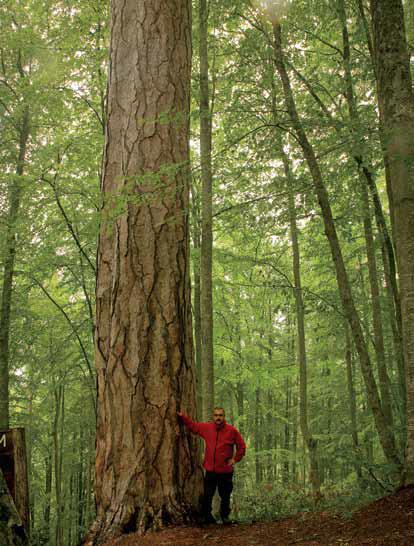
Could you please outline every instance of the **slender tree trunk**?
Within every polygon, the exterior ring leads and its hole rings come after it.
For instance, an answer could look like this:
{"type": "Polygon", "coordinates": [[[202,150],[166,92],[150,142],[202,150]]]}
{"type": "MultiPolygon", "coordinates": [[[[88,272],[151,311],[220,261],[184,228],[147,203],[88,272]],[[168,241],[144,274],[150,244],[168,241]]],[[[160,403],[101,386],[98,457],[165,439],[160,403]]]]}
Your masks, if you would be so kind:
{"type": "MultiPolygon", "coordinates": [[[[372,62],[373,69],[377,83],[377,95],[378,93],[378,74],[377,59],[374,48],[374,39],[372,35],[365,11],[364,3],[363,0],[357,0],[357,5],[361,21],[363,25],[372,62]]],[[[395,241],[395,220],[394,201],[392,191],[392,187],[390,167],[389,160],[386,154],[384,154],[384,166],[386,185],[390,212],[390,216],[393,238],[395,241]]],[[[380,137],[383,148],[385,146],[384,131],[382,115],[380,110],[380,137]]]]}
{"type": "Polygon", "coordinates": [[[236,397],[237,405],[238,419],[239,423],[238,426],[241,433],[243,434],[245,426],[244,423],[244,417],[245,393],[244,384],[242,381],[238,381],[236,385],[236,397]]]}
{"type": "MultiPolygon", "coordinates": [[[[66,517],[66,524],[65,526],[67,530],[67,538],[66,543],[70,546],[72,545],[72,532],[73,522],[77,520],[71,516],[75,513],[74,508],[74,497],[75,493],[74,489],[74,484],[76,476],[74,470],[75,467],[72,467],[69,480],[68,489],[68,496],[69,502],[68,509],[66,517]]],[[[74,436],[74,443],[76,439],[74,436]]]]}
{"type": "MultiPolygon", "coordinates": [[[[32,468],[33,426],[33,420],[34,415],[33,410],[33,402],[34,394],[31,379],[29,379],[28,411],[28,421],[25,433],[26,441],[27,462],[28,476],[28,483],[31,484],[33,479],[32,468]]],[[[29,536],[32,536],[35,525],[35,505],[36,499],[33,493],[29,496],[30,526],[28,532],[29,536]]]]}
{"type": "Polygon", "coordinates": [[[360,480],[362,476],[361,472],[360,457],[360,452],[358,435],[357,418],[356,396],[355,391],[353,376],[352,348],[349,330],[349,326],[346,322],[344,326],[345,332],[346,346],[345,351],[345,355],[347,378],[347,384],[350,415],[350,429],[355,456],[354,454],[354,461],[355,469],[358,479],[360,480]]]}
{"type": "MultiPolygon", "coordinates": [[[[373,201],[377,226],[382,239],[382,247],[383,259],[387,289],[391,292],[392,296],[395,315],[391,316],[391,324],[393,329],[395,357],[397,361],[398,371],[400,378],[400,391],[404,407],[406,403],[406,391],[405,376],[404,353],[402,343],[402,327],[401,306],[398,285],[397,286],[395,255],[394,248],[387,226],[382,209],[381,203],[375,183],[371,174],[371,170],[364,165],[360,165],[363,171],[370,189],[373,201]]],[[[357,4],[359,13],[365,32],[374,72],[377,82],[377,94],[378,92],[378,83],[377,60],[374,51],[373,41],[365,11],[364,5],[362,0],[357,0],[357,4]]],[[[384,166],[386,183],[390,212],[392,232],[395,238],[394,204],[392,195],[390,168],[388,157],[384,153],[384,166]]],[[[385,146],[383,123],[381,112],[380,113],[380,136],[383,147],[385,146]]]]}
{"type": "Polygon", "coordinates": [[[298,116],[288,75],[285,66],[281,41],[281,26],[275,22],[274,31],[275,64],[281,78],[284,91],[286,106],[292,121],[293,126],[309,167],[324,221],[326,235],[328,239],[335,268],[339,291],[344,311],[350,326],[359,357],[371,410],[373,414],[381,445],[389,462],[400,468],[401,463],[399,459],[393,436],[388,427],[382,409],[368,351],[357,312],[355,306],[334,223],[331,209],[327,193],[319,166],[313,149],[309,141],[298,116]]]}
{"type": "Polygon", "coordinates": [[[19,151],[15,175],[9,187],[9,208],[7,216],[7,228],[5,249],[3,259],[4,268],[3,275],[2,296],[0,314],[0,428],[5,429],[9,429],[9,347],[10,315],[12,303],[12,299],[13,283],[17,236],[17,224],[21,199],[23,188],[21,178],[24,172],[27,143],[29,138],[30,127],[29,122],[29,110],[27,106],[24,110],[19,132],[19,151]]]}
{"type": "Polygon", "coordinates": [[[195,416],[195,372],[193,364],[188,250],[189,106],[191,43],[190,1],[186,0],[163,1],[159,0],[113,0],[111,17],[111,55],[104,167],[102,187],[104,199],[98,254],[97,307],[95,350],[98,385],[98,410],[96,460],[96,495],[97,519],[87,540],[92,544],[128,532],[159,528],[170,523],[181,523],[190,519],[198,512],[202,481],[196,438],[192,437],[177,420],[177,411],[181,409],[195,416]],[[114,203],[118,203],[118,216],[112,215],[114,203]]]}
{"type": "Polygon", "coordinates": [[[378,371],[382,408],[386,422],[392,432],[393,420],[391,401],[391,390],[386,363],[379,289],[373,232],[367,184],[367,169],[363,169],[365,162],[365,153],[361,151],[363,144],[360,140],[360,126],[356,100],[353,87],[349,37],[347,25],[347,15],[344,0],[338,0],[338,11],[342,29],[344,78],[345,82],[345,96],[347,101],[351,127],[351,132],[354,136],[354,157],[358,166],[363,223],[366,247],[373,321],[374,343],[378,371]]]}
{"type": "Polygon", "coordinates": [[[84,468],[85,468],[84,454],[88,454],[87,446],[85,450],[85,433],[83,427],[80,425],[79,434],[79,444],[77,481],[77,543],[80,542],[83,535],[84,524],[85,492],[85,486],[84,482],[85,478],[84,468]]]}
{"type": "Polygon", "coordinates": [[[368,266],[369,280],[371,299],[375,352],[378,370],[379,385],[382,407],[387,424],[391,431],[393,427],[393,419],[391,397],[391,387],[386,362],[385,348],[382,324],[381,297],[379,287],[375,250],[375,246],[370,215],[370,207],[367,189],[362,179],[361,190],[363,213],[364,217],[363,220],[368,266]]]}
{"type": "Polygon", "coordinates": [[[406,484],[414,484],[414,96],[411,79],[409,54],[406,40],[402,0],[370,0],[374,42],[374,53],[377,77],[379,108],[382,127],[385,157],[389,164],[394,223],[394,238],[399,276],[402,323],[402,336],[406,374],[407,396],[407,443],[404,480],[406,484]]]}
{"type": "Polygon", "coordinates": [[[310,480],[314,494],[319,494],[320,490],[320,480],[318,466],[317,441],[312,436],[308,423],[307,368],[306,341],[304,313],[305,315],[301,281],[300,253],[294,196],[293,182],[290,170],[289,160],[281,145],[280,150],[284,167],[285,178],[288,185],[288,203],[291,245],[292,243],[295,303],[296,311],[297,339],[297,358],[299,365],[299,418],[301,431],[308,453],[310,465],[310,480]]]}
{"type": "Polygon", "coordinates": [[[63,421],[63,408],[64,400],[63,395],[64,389],[63,384],[60,384],[55,387],[55,413],[53,427],[54,458],[55,478],[56,519],[55,538],[55,542],[56,546],[63,546],[63,511],[62,484],[63,480],[62,475],[62,448],[63,436],[61,432],[61,425],[63,421]]]}
{"type": "Polygon", "coordinates": [[[260,404],[261,402],[260,389],[256,387],[255,396],[255,402],[254,407],[255,407],[254,430],[254,441],[255,463],[255,473],[256,485],[260,484],[261,480],[261,471],[260,450],[261,446],[260,445],[260,404]]]}
{"type": "MultiPolygon", "coordinates": [[[[397,367],[399,392],[401,401],[400,405],[403,409],[400,413],[404,416],[403,420],[405,421],[406,396],[405,370],[403,349],[402,342],[402,324],[400,298],[397,282],[396,273],[395,255],[393,246],[385,220],[383,211],[377,188],[372,176],[371,171],[365,166],[361,166],[368,184],[371,196],[373,202],[377,228],[381,242],[381,250],[387,299],[388,315],[392,333],[394,358],[397,367]]],[[[406,422],[402,428],[406,429],[406,422]]]]}
{"type": "Polygon", "coordinates": [[[86,478],[84,482],[84,488],[85,492],[84,495],[85,499],[84,522],[84,527],[88,528],[92,520],[95,515],[93,511],[92,504],[93,496],[92,491],[94,486],[93,471],[93,465],[94,461],[93,458],[95,451],[95,434],[90,434],[87,445],[87,461],[86,478]]]}
{"type": "Polygon", "coordinates": [[[43,516],[42,539],[45,544],[48,544],[50,540],[50,530],[51,508],[52,487],[53,467],[53,458],[52,456],[53,452],[52,447],[50,444],[48,447],[48,453],[45,459],[45,499],[43,516]]]}
{"type": "Polygon", "coordinates": [[[213,342],[213,303],[212,280],[212,259],[213,243],[212,220],[212,160],[211,156],[212,150],[212,128],[209,86],[208,46],[208,0],[199,0],[199,37],[200,45],[199,49],[200,67],[200,148],[202,192],[201,260],[201,311],[202,345],[203,401],[203,418],[206,420],[210,418],[214,405],[214,365],[213,342]]]}
{"type": "MultiPolygon", "coordinates": [[[[402,320],[401,316],[400,299],[396,275],[396,268],[394,247],[389,233],[377,188],[372,174],[372,170],[363,163],[362,158],[355,157],[363,172],[369,188],[374,206],[374,210],[377,228],[381,238],[381,248],[383,257],[384,271],[387,284],[387,288],[390,292],[394,307],[393,323],[399,336],[401,345],[402,320]]],[[[400,349],[402,362],[403,360],[402,348],[400,349]]]]}
{"type": "MultiPolygon", "coordinates": [[[[405,407],[406,394],[404,364],[401,336],[402,325],[400,307],[400,302],[396,276],[395,253],[380,199],[373,175],[374,171],[367,158],[361,156],[362,141],[357,134],[353,144],[352,154],[361,176],[363,175],[369,188],[374,207],[376,223],[381,242],[381,251],[387,292],[391,302],[389,309],[389,315],[393,336],[394,352],[398,370],[401,405],[405,407]]],[[[326,117],[332,122],[332,117],[328,109],[319,98],[309,81],[292,67],[298,77],[306,86],[321,108],[326,117]]],[[[362,1],[358,0],[357,2],[361,20],[365,30],[369,49],[373,59],[372,41],[362,1]]],[[[385,162],[387,182],[388,186],[389,172],[388,163],[385,162]]],[[[338,126],[334,125],[339,135],[341,131],[338,126]]],[[[354,107],[353,112],[357,114],[358,110],[354,107]]],[[[346,93],[347,100],[350,94],[346,93]]]]}
{"type": "Polygon", "coordinates": [[[291,467],[291,480],[294,484],[298,482],[298,465],[297,461],[298,459],[297,455],[298,447],[298,420],[297,416],[298,412],[298,394],[297,383],[292,386],[291,403],[291,410],[292,432],[292,438],[290,450],[292,452],[293,460],[291,467]]]}
{"type": "Polygon", "coordinates": [[[199,199],[198,195],[193,189],[192,193],[193,229],[193,245],[195,256],[193,263],[194,295],[194,328],[195,350],[196,387],[197,405],[197,418],[201,420],[203,417],[203,384],[202,361],[202,337],[201,314],[201,288],[200,265],[201,240],[200,229],[200,222],[199,199]]]}
{"type": "Polygon", "coordinates": [[[273,396],[272,391],[268,390],[267,393],[267,400],[266,423],[266,432],[265,447],[267,451],[266,464],[266,478],[269,483],[273,480],[274,476],[273,469],[273,462],[274,456],[272,452],[273,448],[274,423],[273,412],[273,396]]]}
{"type": "Polygon", "coordinates": [[[283,481],[286,485],[289,481],[290,475],[290,465],[289,460],[286,455],[290,448],[291,438],[291,429],[290,425],[291,419],[291,386],[289,377],[287,377],[285,381],[285,411],[284,418],[285,416],[284,430],[283,447],[285,451],[283,466],[283,481]]]}

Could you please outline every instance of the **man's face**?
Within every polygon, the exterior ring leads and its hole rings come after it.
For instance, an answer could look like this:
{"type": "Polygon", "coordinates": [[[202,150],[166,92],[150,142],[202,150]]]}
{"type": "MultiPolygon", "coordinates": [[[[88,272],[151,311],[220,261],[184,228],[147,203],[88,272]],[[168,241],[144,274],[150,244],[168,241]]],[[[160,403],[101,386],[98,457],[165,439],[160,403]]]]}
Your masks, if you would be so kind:
{"type": "Polygon", "coordinates": [[[221,409],[215,409],[213,413],[213,419],[215,423],[215,424],[219,425],[223,423],[225,415],[223,410],[221,409]]]}

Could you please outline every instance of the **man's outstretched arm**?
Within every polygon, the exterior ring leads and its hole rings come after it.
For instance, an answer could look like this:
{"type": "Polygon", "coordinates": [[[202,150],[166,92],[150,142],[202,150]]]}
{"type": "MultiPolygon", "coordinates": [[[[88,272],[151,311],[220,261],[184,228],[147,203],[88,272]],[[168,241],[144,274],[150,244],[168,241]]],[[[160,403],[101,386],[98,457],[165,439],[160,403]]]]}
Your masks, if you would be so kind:
{"type": "Polygon", "coordinates": [[[192,421],[191,418],[181,411],[178,411],[177,414],[178,416],[184,424],[193,434],[202,435],[202,428],[203,423],[200,423],[192,421]]]}

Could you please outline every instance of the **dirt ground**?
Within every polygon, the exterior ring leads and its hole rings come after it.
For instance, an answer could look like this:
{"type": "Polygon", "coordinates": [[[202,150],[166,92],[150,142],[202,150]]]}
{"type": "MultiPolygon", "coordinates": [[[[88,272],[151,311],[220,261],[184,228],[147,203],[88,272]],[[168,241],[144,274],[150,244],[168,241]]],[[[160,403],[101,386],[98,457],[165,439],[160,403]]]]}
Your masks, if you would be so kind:
{"type": "Polygon", "coordinates": [[[133,534],[121,538],[105,546],[230,546],[316,546],[320,545],[329,546],[339,545],[344,546],[414,546],[414,486],[374,502],[355,512],[350,520],[328,512],[301,513],[289,518],[273,522],[264,522],[251,524],[217,525],[208,526],[203,528],[191,527],[170,528],[166,530],[141,537],[133,534]]]}

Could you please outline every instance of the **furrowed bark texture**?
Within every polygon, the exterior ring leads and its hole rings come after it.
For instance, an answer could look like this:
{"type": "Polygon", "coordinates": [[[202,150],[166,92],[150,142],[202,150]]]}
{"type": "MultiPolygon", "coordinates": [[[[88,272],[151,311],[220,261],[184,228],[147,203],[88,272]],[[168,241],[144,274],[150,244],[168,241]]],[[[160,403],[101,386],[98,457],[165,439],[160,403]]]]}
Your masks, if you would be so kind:
{"type": "Polygon", "coordinates": [[[389,167],[391,184],[391,196],[393,204],[394,234],[399,279],[402,323],[402,337],[406,374],[407,398],[407,444],[405,464],[405,483],[414,484],[414,98],[410,70],[410,63],[405,32],[403,6],[401,0],[371,0],[370,4],[374,39],[374,51],[377,79],[379,107],[383,136],[384,154],[389,167]]]}
{"type": "Polygon", "coordinates": [[[111,10],[111,39],[109,88],[103,182],[104,203],[98,255],[97,298],[97,324],[95,338],[95,349],[98,386],[98,408],[96,470],[97,519],[88,538],[87,543],[100,543],[111,537],[127,532],[161,528],[164,524],[186,522],[197,512],[202,483],[196,440],[185,433],[178,423],[176,412],[181,409],[195,415],[195,380],[193,368],[188,254],[189,106],[191,40],[191,16],[189,0],[113,0],[111,10]]]}
{"type": "Polygon", "coordinates": [[[368,350],[365,341],[360,321],[354,302],[335,226],[327,192],[316,156],[304,130],[299,118],[288,74],[285,67],[281,37],[281,26],[275,22],[274,27],[274,40],[275,64],[282,82],[286,106],[299,142],[307,162],[313,180],[315,191],[322,213],[326,235],[329,243],[336,275],[341,302],[349,324],[360,361],[361,369],[367,393],[367,397],[374,419],[382,448],[386,457],[389,462],[399,468],[401,464],[393,437],[386,422],[382,408],[368,350]]]}

